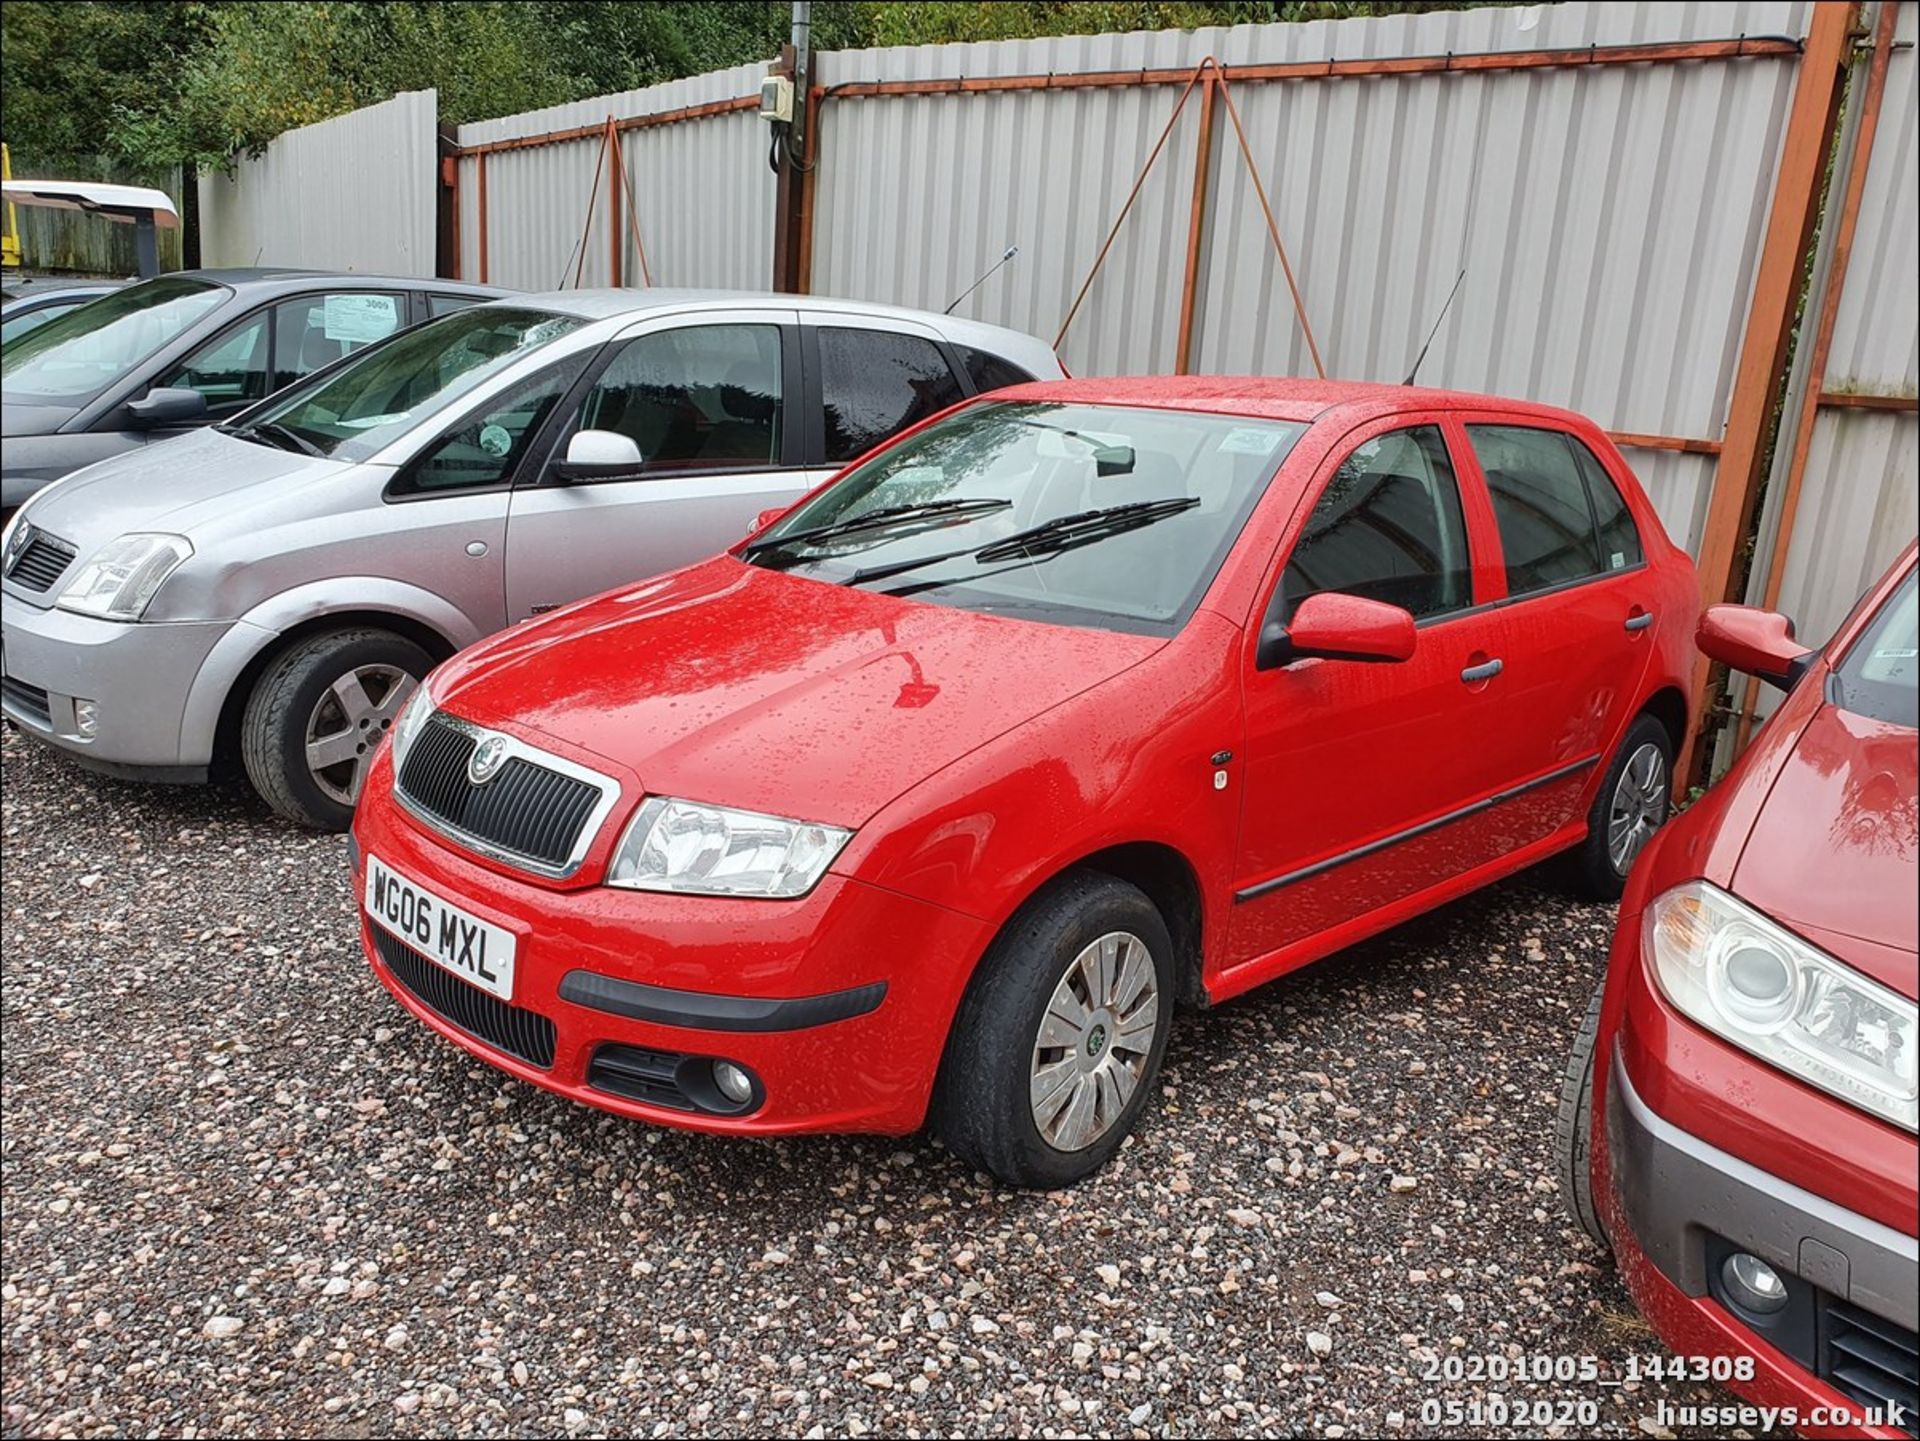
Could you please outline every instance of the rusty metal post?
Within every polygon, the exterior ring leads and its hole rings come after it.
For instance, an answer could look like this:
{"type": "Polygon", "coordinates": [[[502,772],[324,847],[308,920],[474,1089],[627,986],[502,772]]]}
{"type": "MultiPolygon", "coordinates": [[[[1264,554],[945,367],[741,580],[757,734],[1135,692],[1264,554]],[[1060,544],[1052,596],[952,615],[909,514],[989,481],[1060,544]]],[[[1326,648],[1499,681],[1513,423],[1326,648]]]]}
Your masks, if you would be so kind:
{"type": "Polygon", "coordinates": [[[483,151],[476,155],[477,260],[479,284],[489,283],[489,237],[487,171],[487,153],[483,151]]]}
{"type": "Polygon", "coordinates": [[[1179,322],[1175,372],[1182,375],[1191,374],[1192,366],[1195,312],[1205,225],[1209,178],[1212,162],[1214,112],[1218,87],[1216,71],[1209,69],[1202,82],[1193,192],[1179,322]]]}
{"type": "Polygon", "coordinates": [[[606,123],[606,143],[604,147],[608,168],[609,284],[616,289],[623,285],[624,234],[622,208],[625,175],[618,129],[613,116],[609,114],[606,123]]]}
{"type": "MultiPolygon", "coordinates": [[[[1763,608],[1777,607],[1808,461],[1872,153],[1898,19],[1898,0],[1880,0],[1864,97],[1848,165],[1846,181],[1803,394],[1794,422],[1793,441],[1776,532],[1766,572],[1763,608]]],[[[1746,747],[1756,719],[1759,682],[1747,680],[1736,739],[1736,752],[1746,747]]]]}
{"type": "MultiPolygon", "coordinates": [[[[436,275],[455,280],[461,279],[462,239],[460,221],[458,153],[450,149],[440,157],[440,184],[436,214],[436,275]]],[[[451,126],[441,126],[440,131],[443,144],[452,147],[451,126]]]]}
{"type": "Polygon", "coordinates": [[[802,129],[803,141],[801,156],[804,167],[801,172],[797,222],[798,234],[795,282],[793,288],[795,293],[810,295],[813,269],[815,205],[819,159],[820,116],[826,93],[823,86],[813,90],[807,101],[802,129]]]}
{"type": "MultiPolygon", "coordinates": [[[[1817,224],[1823,178],[1831,150],[1857,5],[1833,3],[1814,6],[1791,106],[1729,409],[1724,445],[1715,474],[1697,563],[1703,604],[1729,600],[1738,578],[1737,561],[1747,540],[1767,446],[1768,427],[1783,380],[1805,258],[1817,224]]],[[[1690,729],[1675,785],[1685,787],[1700,769],[1701,725],[1715,698],[1710,692],[1711,664],[1702,655],[1694,668],[1690,729]]]]}

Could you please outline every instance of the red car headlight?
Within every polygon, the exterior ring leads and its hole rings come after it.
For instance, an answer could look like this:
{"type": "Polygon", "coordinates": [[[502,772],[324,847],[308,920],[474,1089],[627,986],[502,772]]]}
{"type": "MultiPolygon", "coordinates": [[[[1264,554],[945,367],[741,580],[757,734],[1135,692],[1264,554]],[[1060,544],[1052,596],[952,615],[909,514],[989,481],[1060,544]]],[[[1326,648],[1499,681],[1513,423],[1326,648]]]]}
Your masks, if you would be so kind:
{"type": "Polygon", "coordinates": [[[1920,1084],[1916,1078],[1916,1042],[1920,1040],[1920,1010],[1910,1001],[1814,947],[1724,891],[1695,880],[1663,893],[1647,907],[1642,950],[1658,986],[1673,1005],[1697,1024],[1773,1066],[1912,1132],[1920,1122],[1920,1084]]]}

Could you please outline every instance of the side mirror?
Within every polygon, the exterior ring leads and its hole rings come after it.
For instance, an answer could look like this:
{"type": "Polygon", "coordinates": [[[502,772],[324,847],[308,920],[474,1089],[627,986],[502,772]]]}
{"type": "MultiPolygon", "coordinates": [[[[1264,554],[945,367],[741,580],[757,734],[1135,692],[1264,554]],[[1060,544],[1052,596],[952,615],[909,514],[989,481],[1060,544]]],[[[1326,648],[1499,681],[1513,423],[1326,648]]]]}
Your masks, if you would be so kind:
{"type": "Polygon", "coordinates": [[[758,514],[748,527],[747,535],[757,534],[785,515],[793,507],[789,506],[780,506],[764,510],[758,514]]]}
{"type": "Polygon", "coordinates": [[[1706,609],[1696,631],[1696,646],[1709,658],[1782,689],[1791,689],[1806,668],[1814,652],[1794,640],[1794,623],[1784,615],[1744,605],[1716,604],[1706,609]]]}
{"type": "Polygon", "coordinates": [[[1256,669],[1277,669],[1307,658],[1369,662],[1404,662],[1414,655],[1417,633],[1413,616],[1405,609],[1382,602],[1336,592],[1325,592],[1307,597],[1294,610],[1290,624],[1270,620],[1262,629],[1256,655],[1256,669]]]}
{"type": "Polygon", "coordinates": [[[149,390],[143,398],[127,403],[126,410],[136,426],[148,428],[202,421],[208,416],[207,398],[198,391],[182,387],[156,387],[149,390]]]}
{"type": "Polygon", "coordinates": [[[644,465],[644,457],[637,443],[625,434],[605,430],[583,429],[574,434],[568,444],[564,459],[548,467],[552,478],[564,482],[580,480],[638,478],[644,465]]]}

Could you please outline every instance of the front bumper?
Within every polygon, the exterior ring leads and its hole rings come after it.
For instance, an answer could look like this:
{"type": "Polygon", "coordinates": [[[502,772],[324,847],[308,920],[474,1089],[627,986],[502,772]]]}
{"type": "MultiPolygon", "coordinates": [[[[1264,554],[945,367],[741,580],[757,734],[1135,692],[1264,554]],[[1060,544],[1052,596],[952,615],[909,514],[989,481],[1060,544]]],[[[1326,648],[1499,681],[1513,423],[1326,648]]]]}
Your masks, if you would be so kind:
{"type": "Polygon", "coordinates": [[[183,724],[194,682],[214,647],[231,628],[231,622],[181,623],[112,622],[55,608],[39,609],[9,596],[0,607],[0,662],[6,681],[0,688],[0,709],[22,732],[95,769],[147,779],[187,781],[205,779],[207,756],[183,754],[183,724]],[[92,734],[83,733],[74,710],[79,700],[94,701],[96,721],[92,734]]]}
{"type": "Polygon", "coordinates": [[[1610,1187],[1602,1202],[1623,1276],[1640,1310],[1677,1354],[1752,1356],[1755,1377],[1733,1387],[1759,1406],[1795,1406],[1804,1417],[1821,1408],[1852,1408],[1855,1423],[1802,1426],[1807,1435],[1914,1435],[1911,1410],[1902,1425],[1865,1425],[1860,1408],[1911,1394],[1916,1310],[1920,1308],[1920,1242],[1722,1151],[1657,1115],[1641,1097],[1617,1045],[1606,1073],[1605,1141],[1610,1187]],[[1719,1268],[1736,1251],[1761,1257],[1788,1283],[1789,1303],[1771,1316],[1751,1314],[1726,1293],[1719,1268]]]}
{"type": "Polygon", "coordinates": [[[922,1124],[951,1018],[988,928],[975,918],[830,873],[806,898],[788,902],[668,895],[594,886],[561,886],[505,875],[423,830],[400,810],[390,794],[391,765],[381,757],[355,817],[354,869],[363,948],[378,979],[415,1018],[493,1066],[575,1101],[645,1121],[719,1133],[761,1134],[824,1131],[910,1132],[922,1124]],[[366,913],[366,856],[516,936],[511,1014],[431,962],[381,953],[380,928],[366,913]],[[758,1077],[759,1094],[746,1114],[726,1115],[648,1101],[610,1089],[608,1065],[635,1055],[733,1061],[758,1077]],[[515,1044],[528,1026],[538,1030],[536,1047],[515,1044]]]}

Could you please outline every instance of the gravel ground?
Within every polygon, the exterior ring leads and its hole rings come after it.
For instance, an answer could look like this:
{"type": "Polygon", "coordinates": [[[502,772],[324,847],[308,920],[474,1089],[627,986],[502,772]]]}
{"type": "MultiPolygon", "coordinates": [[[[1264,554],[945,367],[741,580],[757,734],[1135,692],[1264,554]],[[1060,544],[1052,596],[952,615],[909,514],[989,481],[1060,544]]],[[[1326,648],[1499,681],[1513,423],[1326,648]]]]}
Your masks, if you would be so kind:
{"type": "Polygon", "coordinates": [[[1174,1029],[1161,1110],[1100,1177],[1066,1194],[1011,1194],[961,1167],[927,1138],[722,1142],[612,1119],[507,1080],[415,1026],[371,979],[354,943],[343,839],[298,833],[230,793],[131,787],[78,774],[10,734],[4,740],[4,1422],[6,1435],[501,1434],[1474,1434],[1484,1426],[1422,1424],[1423,1400],[1598,1400],[1604,1434],[1650,1434],[1653,1403],[1726,1400],[1698,1387],[1493,1386],[1422,1379],[1438,1356],[1592,1354],[1607,1368],[1657,1347],[1603,1261],[1567,1224],[1551,1177],[1550,1140],[1565,1047],[1604,959],[1612,912],[1569,902],[1533,875],[1519,878],[1174,1029]]]}

